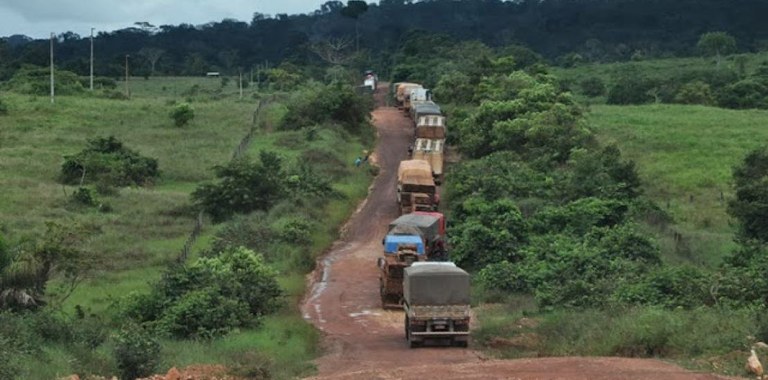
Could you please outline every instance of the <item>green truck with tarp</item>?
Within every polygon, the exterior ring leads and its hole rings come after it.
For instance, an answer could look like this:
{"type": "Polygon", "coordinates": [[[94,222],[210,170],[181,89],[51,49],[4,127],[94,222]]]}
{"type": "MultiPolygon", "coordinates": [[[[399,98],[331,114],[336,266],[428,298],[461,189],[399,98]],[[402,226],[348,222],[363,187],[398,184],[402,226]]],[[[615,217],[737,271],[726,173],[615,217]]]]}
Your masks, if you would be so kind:
{"type": "Polygon", "coordinates": [[[404,269],[403,284],[403,294],[405,317],[405,335],[410,347],[417,347],[427,342],[434,341],[446,341],[458,346],[467,347],[469,339],[470,309],[470,277],[468,273],[450,262],[415,262],[410,266],[404,269]]]}

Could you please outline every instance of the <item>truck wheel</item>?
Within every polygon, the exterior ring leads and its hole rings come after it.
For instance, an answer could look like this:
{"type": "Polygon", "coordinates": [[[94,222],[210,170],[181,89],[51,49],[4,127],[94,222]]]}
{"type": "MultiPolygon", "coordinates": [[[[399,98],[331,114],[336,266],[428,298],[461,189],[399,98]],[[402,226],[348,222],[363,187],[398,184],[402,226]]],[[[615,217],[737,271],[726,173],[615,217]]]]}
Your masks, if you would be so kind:
{"type": "Polygon", "coordinates": [[[409,327],[409,319],[407,315],[406,315],[405,319],[404,328],[405,339],[408,340],[410,340],[409,327]]]}

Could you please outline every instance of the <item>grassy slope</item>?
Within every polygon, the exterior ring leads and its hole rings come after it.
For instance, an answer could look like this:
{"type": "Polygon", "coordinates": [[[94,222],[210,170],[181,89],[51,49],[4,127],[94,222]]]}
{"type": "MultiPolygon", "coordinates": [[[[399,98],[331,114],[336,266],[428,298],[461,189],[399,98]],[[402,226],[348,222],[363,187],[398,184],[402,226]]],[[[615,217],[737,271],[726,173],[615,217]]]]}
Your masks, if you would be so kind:
{"type": "MultiPolygon", "coordinates": [[[[688,239],[689,258],[695,262],[713,265],[733,247],[732,238],[733,231],[726,212],[727,200],[731,198],[731,171],[733,166],[741,161],[748,151],[765,142],[768,137],[764,124],[768,111],[756,110],[736,111],[703,106],[655,105],[626,106],[593,105],[589,114],[589,122],[603,143],[616,143],[626,157],[635,160],[647,195],[669,211],[675,220],[678,232],[688,239]]],[[[665,248],[669,251],[671,242],[665,241],[665,248]]]]}
{"type": "MultiPolygon", "coordinates": [[[[211,96],[220,86],[220,81],[203,78],[155,78],[131,81],[132,100],[128,101],[83,97],[58,97],[52,106],[47,98],[0,93],[12,112],[0,123],[0,186],[5,190],[0,205],[4,234],[17,236],[43,230],[45,220],[78,221],[100,225],[103,231],[90,245],[101,257],[96,273],[67,300],[65,310],[71,311],[77,305],[98,314],[106,312],[114,299],[133,291],[145,291],[149,283],[158,279],[164,264],[177,255],[193,225],[192,218],[174,212],[188,204],[190,194],[199,183],[213,178],[211,166],[228,162],[234,148],[250,126],[255,103],[246,92],[245,100],[238,100],[236,88],[230,84],[224,94],[211,96]],[[76,153],[83,148],[86,138],[114,135],[132,149],[159,160],[162,177],[152,188],[121,189],[119,196],[99,198],[113,206],[113,213],[74,209],[67,205],[64,188],[55,181],[64,155],[76,153]],[[196,118],[185,128],[174,128],[168,114],[177,100],[193,100],[196,118]],[[193,84],[198,86],[197,96],[188,97],[193,84]]],[[[270,358],[279,378],[293,377],[310,369],[308,362],[314,357],[317,334],[300,316],[294,305],[305,289],[303,273],[282,270],[281,283],[289,297],[289,307],[278,315],[266,317],[264,329],[243,331],[211,342],[164,341],[163,367],[195,363],[225,362],[239,352],[257,349],[270,358]]],[[[313,247],[318,254],[335,239],[336,229],[365,195],[370,178],[363,170],[334,185],[346,197],[325,206],[329,222],[313,235],[313,247]]],[[[37,378],[74,370],[66,349],[51,346],[42,362],[30,361],[27,374],[37,378]]],[[[289,148],[277,143],[285,133],[263,133],[254,139],[250,152],[266,149],[278,151],[287,158],[297,156],[299,147],[289,148]]],[[[364,148],[359,142],[351,141],[342,142],[322,134],[317,144],[342,149],[349,162],[364,148]]],[[[208,225],[196,245],[197,249],[206,247],[216,228],[208,225]]],[[[71,194],[73,186],[65,189],[71,194]]]]}

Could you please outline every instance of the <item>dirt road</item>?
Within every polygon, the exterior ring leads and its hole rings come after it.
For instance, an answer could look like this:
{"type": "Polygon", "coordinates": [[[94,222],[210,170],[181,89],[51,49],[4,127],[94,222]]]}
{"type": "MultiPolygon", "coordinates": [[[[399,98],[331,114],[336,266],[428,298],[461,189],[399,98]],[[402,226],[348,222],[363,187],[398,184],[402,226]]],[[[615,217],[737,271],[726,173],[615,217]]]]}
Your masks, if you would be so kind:
{"type": "MultiPolygon", "coordinates": [[[[400,111],[392,107],[379,106],[373,113],[373,120],[380,136],[373,159],[381,169],[370,190],[369,197],[358,209],[347,224],[341,238],[324,258],[313,275],[314,279],[302,308],[303,316],[312,322],[324,335],[323,342],[324,355],[316,361],[319,371],[318,379],[613,379],[720,379],[714,375],[693,373],[660,361],[618,358],[555,358],[508,360],[485,360],[479,352],[467,349],[445,347],[409,349],[404,338],[402,311],[385,311],[380,308],[376,260],[382,250],[381,242],[389,222],[397,217],[395,184],[398,164],[406,155],[413,133],[410,120],[400,111]]],[[[382,84],[377,95],[377,104],[382,105],[386,84],[382,84]]]]}

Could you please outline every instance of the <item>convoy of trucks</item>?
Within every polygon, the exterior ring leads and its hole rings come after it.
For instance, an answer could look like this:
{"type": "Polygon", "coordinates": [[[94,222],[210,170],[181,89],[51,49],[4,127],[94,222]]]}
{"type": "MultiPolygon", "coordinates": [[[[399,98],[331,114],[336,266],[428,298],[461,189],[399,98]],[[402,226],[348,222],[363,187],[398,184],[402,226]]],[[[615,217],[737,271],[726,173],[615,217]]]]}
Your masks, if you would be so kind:
{"type": "Polygon", "coordinates": [[[383,240],[383,254],[376,260],[379,271],[379,285],[382,307],[386,309],[403,309],[405,313],[405,334],[410,347],[416,347],[431,341],[448,341],[454,345],[466,347],[469,339],[470,303],[469,274],[449,261],[447,244],[445,215],[437,211],[439,204],[439,188],[444,176],[443,165],[446,134],[446,119],[439,106],[432,99],[431,91],[417,83],[402,82],[392,85],[396,105],[412,118],[414,127],[414,141],[409,149],[410,159],[401,161],[398,169],[396,191],[400,217],[391,222],[383,240]]]}

